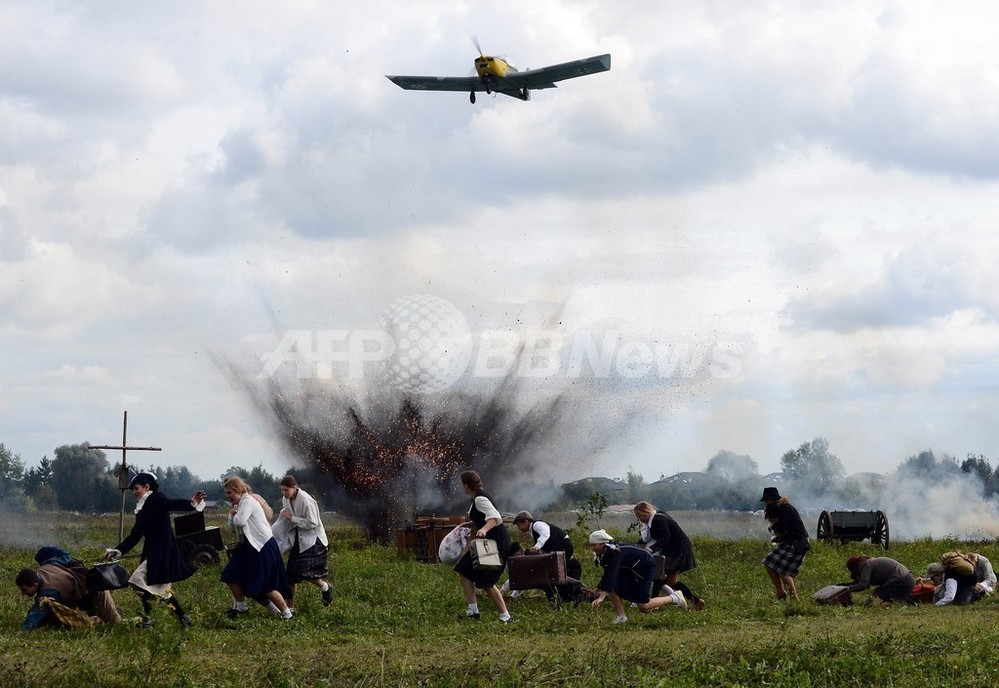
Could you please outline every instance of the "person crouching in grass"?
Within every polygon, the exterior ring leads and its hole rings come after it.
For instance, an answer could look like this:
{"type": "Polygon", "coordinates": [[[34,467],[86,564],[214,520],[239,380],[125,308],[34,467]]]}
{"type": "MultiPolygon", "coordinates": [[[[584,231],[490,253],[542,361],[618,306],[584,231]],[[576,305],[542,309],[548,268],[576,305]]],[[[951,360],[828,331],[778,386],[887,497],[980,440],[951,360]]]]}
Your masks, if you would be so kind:
{"type": "Polygon", "coordinates": [[[671,603],[686,610],[687,604],[682,594],[663,585],[664,596],[652,598],[650,594],[656,571],[654,556],[642,547],[618,544],[606,531],[601,529],[590,534],[588,541],[598,566],[604,568],[604,573],[597,587],[597,595],[591,604],[595,609],[609,596],[616,613],[615,624],[627,622],[622,599],[635,603],[640,611],[649,613],[671,603]]]}

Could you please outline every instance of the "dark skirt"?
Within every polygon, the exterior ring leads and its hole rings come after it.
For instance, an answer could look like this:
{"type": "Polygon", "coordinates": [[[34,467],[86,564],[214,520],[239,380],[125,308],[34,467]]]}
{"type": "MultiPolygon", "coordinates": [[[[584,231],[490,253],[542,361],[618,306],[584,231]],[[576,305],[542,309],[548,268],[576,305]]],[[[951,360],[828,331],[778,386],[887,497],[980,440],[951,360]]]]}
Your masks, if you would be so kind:
{"type": "Polygon", "coordinates": [[[655,574],[655,566],[638,568],[634,570],[628,569],[621,569],[620,573],[614,583],[613,587],[618,596],[624,600],[638,604],[650,602],[650,594],[655,574]]]}
{"type": "Polygon", "coordinates": [[[276,590],[286,598],[290,596],[287,575],[278,545],[274,538],[270,538],[258,553],[246,540],[240,543],[231,553],[230,559],[221,575],[222,582],[238,584],[248,598],[257,599],[270,592],[276,590]]]}
{"type": "Polygon", "coordinates": [[[807,550],[799,552],[794,543],[781,543],[774,547],[771,551],[762,561],[765,567],[773,570],[779,574],[794,577],[798,574],[803,563],[807,550]]]}
{"type": "Polygon", "coordinates": [[[303,552],[297,552],[297,543],[289,555],[287,565],[287,575],[289,583],[296,584],[301,582],[326,578],[329,574],[328,567],[328,548],[317,540],[315,544],[303,552]]]}
{"type": "Polygon", "coordinates": [[[673,571],[677,571],[681,573],[694,569],[696,565],[692,549],[689,545],[677,551],[665,551],[661,553],[664,555],[664,570],[668,572],[673,571]]]}

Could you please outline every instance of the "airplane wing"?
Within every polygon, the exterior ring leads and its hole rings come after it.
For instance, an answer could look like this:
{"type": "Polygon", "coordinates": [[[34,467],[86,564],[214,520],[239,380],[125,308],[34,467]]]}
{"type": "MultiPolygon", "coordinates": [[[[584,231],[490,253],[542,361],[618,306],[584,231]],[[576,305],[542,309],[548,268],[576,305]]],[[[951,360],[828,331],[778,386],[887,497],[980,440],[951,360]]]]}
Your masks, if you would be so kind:
{"type": "MultiPolygon", "coordinates": [[[[555,88],[557,81],[593,74],[609,70],[611,65],[611,54],[596,56],[536,69],[509,73],[499,81],[501,85],[509,84],[514,88],[521,89],[525,87],[530,90],[550,88],[555,88]]],[[[502,86],[497,90],[503,91],[502,86]]]]}
{"type": "Polygon", "coordinates": [[[455,91],[467,93],[472,92],[485,92],[485,86],[477,76],[461,77],[409,76],[398,76],[386,75],[389,80],[404,89],[411,90],[442,91],[455,91]]]}

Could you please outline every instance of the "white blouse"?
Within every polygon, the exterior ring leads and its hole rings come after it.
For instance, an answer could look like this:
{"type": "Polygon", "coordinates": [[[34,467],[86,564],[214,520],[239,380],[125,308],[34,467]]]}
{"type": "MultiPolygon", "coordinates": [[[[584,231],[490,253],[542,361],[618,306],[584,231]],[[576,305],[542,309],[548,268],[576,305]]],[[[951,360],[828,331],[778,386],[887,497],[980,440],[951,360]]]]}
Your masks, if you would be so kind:
{"type": "Polygon", "coordinates": [[[244,493],[238,502],[236,514],[230,513],[228,520],[230,530],[240,535],[259,552],[272,536],[271,528],[267,521],[262,508],[255,498],[250,493],[244,493]]]}

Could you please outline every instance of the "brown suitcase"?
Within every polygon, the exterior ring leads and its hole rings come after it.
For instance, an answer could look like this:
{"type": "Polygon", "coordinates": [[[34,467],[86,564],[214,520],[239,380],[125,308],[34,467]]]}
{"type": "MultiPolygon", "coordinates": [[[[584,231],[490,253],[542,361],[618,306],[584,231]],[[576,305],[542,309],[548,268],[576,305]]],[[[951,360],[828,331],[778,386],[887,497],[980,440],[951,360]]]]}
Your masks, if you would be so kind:
{"type": "Polygon", "coordinates": [[[555,585],[567,585],[567,577],[564,551],[534,555],[528,554],[510,557],[507,562],[511,590],[522,590],[538,588],[545,588],[555,585]]]}
{"type": "Polygon", "coordinates": [[[665,570],[665,556],[656,554],[658,555],[654,555],[655,567],[656,565],[654,580],[658,582],[665,581],[666,577],[665,570]]]}

